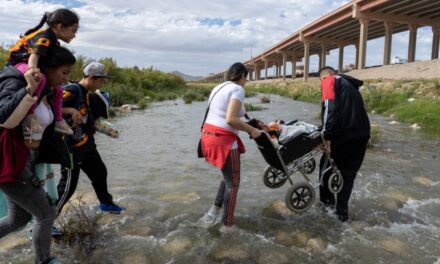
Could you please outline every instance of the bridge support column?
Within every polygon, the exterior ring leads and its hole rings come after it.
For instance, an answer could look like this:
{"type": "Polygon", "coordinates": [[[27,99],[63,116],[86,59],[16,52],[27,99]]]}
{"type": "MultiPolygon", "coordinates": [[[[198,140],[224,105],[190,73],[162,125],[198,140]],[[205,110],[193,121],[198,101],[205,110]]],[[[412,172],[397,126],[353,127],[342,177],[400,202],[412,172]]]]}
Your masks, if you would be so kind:
{"type": "Polygon", "coordinates": [[[409,25],[409,37],[408,56],[408,62],[414,62],[415,60],[416,49],[417,31],[418,26],[416,25],[409,25]]]}
{"type": "Polygon", "coordinates": [[[309,71],[310,53],[310,42],[305,41],[304,44],[304,67],[303,80],[306,81],[308,80],[309,71]]]}
{"type": "Polygon", "coordinates": [[[287,56],[286,54],[282,54],[283,62],[283,81],[285,81],[286,77],[286,68],[287,60],[287,56]]]}
{"type": "Polygon", "coordinates": [[[389,65],[391,62],[391,58],[392,42],[393,28],[393,24],[389,22],[384,22],[385,31],[384,48],[384,58],[383,65],[389,65]]]}
{"type": "Polygon", "coordinates": [[[340,44],[339,46],[339,50],[338,67],[338,72],[341,73],[342,73],[343,69],[343,65],[344,49],[344,45],[340,44]]]}
{"type": "Polygon", "coordinates": [[[264,63],[265,72],[264,70],[265,74],[265,80],[269,79],[268,78],[268,71],[267,66],[268,68],[268,63],[266,60],[264,63]]]}
{"type": "Polygon", "coordinates": [[[360,69],[364,69],[366,64],[366,54],[367,48],[368,30],[368,26],[369,20],[361,18],[360,20],[359,18],[360,28],[360,37],[359,42],[358,57],[358,61],[357,68],[360,69]]]}
{"type": "Polygon", "coordinates": [[[440,27],[432,27],[433,34],[432,49],[432,54],[431,59],[438,59],[439,57],[439,51],[440,33],[440,27]]]}
{"type": "Polygon", "coordinates": [[[320,62],[320,68],[322,68],[326,66],[326,59],[327,49],[327,45],[325,43],[321,43],[321,47],[320,62]]]}
{"type": "Polygon", "coordinates": [[[296,62],[297,58],[295,57],[293,57],[292,62],[292,79],[296,79],[296,72],[297,60],[296,62]]]}

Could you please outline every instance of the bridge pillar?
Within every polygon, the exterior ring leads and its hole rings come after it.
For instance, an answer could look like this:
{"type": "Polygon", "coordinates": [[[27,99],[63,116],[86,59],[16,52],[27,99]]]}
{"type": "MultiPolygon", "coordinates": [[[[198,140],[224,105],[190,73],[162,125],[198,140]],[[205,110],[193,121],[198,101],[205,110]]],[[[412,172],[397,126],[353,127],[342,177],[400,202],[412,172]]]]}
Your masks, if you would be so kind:
{"type": "Polygon", "coordinates": [[[267,66],[268,68],[268,64],[267,59],[265,62],[264,60],[264,64],[265,72],[264,70],[265,74],[265,80],[267,80],[268,75],[268,71],[267,66]]]}
{"type": "Polygon", "coordinates": [[[389,65],[391,62],[391,58],[392,42],[393,28],[393,24],[390,22],[386,22],[388,21],[384,22],[385,31],[384,46],[384,57],[383,64],[385,65],[389,65]]]}
{"type": "Polygon", "coordinates": [[[296,68],[297,64],[296,62],[297,58],[294,56],[292,60],[292,79],[296,79],[296,68]]]}
{"type": "Polygon", "coordinates": [[[342,73],[343,69],[343,65],[344,49],[344,45],[340,44],[339,47],[339,51],[338,68],[338,72],[341,73],[342,73]]]}
{"type": "Polygon", "coordinates": [[[283,81],[285,81],[286,77],[286,70],[287,56],[286,54],[282,54],[283,62],[283,81]]]}
{"type": "Polygon", "coordinates": [[[440,27],[432,27],[433,34],[432,49],[432,54],[431,59],[438,59],[439,57],[439,51],[440,33],[440,27]]]}
{"type": "Polygon", "coordinates": [[[415,60],[416,49],[417,31],[418,26],[416,25],[409,25],[409,37],[408,56],[408,62],[414,62],[415,60]]]}
{"type": "Polygon", "coordinates": [[[309,73],[309,69],[310,55],[310,42],[306,41],[304,41],[304,67],[303,80],[306,81],[307,81],[309,73]]]}
{"type": "Polygon", "coordinates": [[[369,20],[362,18],[360,20],[359,18],[360,28],[360,37],[359,42],[358,57],[358,61],[357,68],[360,69],[364,69],[366,64],[366,52],[367,48],[368,30],[368,26],[369,20]]]}
{"type": "Polygon", "coordinates": [[[321,43],[321,47],[320,62],[320,68],[322,68],[326,66],[326,59],[327,49],[327,45],[325,43],[321,43]]]}

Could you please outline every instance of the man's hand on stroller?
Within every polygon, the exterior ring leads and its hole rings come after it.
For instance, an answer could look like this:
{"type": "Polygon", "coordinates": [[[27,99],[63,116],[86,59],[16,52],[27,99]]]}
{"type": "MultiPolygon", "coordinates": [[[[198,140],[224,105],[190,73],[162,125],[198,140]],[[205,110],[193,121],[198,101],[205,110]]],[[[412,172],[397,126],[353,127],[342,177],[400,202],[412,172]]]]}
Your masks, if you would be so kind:
{"type": "Polygon", "coordinates": [[[330,140],[326,140],[325,139],[323,148],[325,152],[326,153],[329,155],[331,154],[331,142],[330,140]]]}

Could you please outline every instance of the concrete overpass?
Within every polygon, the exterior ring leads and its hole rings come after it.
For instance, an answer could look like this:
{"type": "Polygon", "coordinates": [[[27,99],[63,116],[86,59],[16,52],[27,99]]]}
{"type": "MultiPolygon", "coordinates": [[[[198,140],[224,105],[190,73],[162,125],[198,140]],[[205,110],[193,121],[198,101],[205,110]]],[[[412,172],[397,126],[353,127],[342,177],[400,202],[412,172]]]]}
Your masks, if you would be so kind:
{"type": "MultiPolygon", "coordinates": [[[[414,62],[416,51],[417,28],[424,26],[431,26],[433,34],[431,58],[436,60],[439,56],[440,24],[440,0],[354,0],[349,3],[307,25],[280,42],[271,47],[262,53],[244,62],[250,71],[249,80],[259,80],[268,78],[268,68],[275,67],[275,77],[286,79],[286,63],[292,63],[292,71],[289,75],[296,79],[297,63],[302,61],[304,69],[303,74],[303,81],[308,80],[310,68],[310,55],[319,55],[319,63],[320,67],[326,66],[326,57],[332,49],[339,49],[338,70],[343,71],[344,47],[354,45],[356,49],[356,69],[365,69],[368,40],[384,37],[383,66],[391,63],[391,51],[393,34],[402,32],[409,31],[408,62],[414,62]]],[[[206,81],[215,81],[220,82],[225,80],[225,71],[205,78],[206,81]]]]}

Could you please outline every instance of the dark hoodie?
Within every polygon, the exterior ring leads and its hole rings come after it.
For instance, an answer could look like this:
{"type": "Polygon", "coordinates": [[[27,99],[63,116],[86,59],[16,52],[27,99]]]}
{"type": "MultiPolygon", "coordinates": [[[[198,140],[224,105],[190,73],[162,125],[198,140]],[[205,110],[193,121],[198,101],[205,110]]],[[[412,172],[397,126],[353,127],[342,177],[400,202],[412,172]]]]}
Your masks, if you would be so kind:
{"type": "MultiPolygon", "coordinates": [[[[13,129],[0,128],[0,183],[4,183],[15,182],[22,171],[28,158],[29,152],[26,146],[25,146],[20,126],[13,129]]],[[[10,65],[0,72],[0,123],[4,123],[23,99],[27,93],[25,89],[27,84],[22,74],[10,65]]]]}
{"type": "Polygon", "coordinates": [[[0,72],[0,124],[4,123],[23,99],[27,93],[26,88],[27,84],[22,74],[12,66],[9,66],[0,72]]]}
{"type": "Polygon", "coordinates": [[[370,124],[368,116],[364,106],[363,100],[358,88],[363,85],[363,82],[347,75],[331,75],[322,80],[321,86],[322,92],[322,127],[325,139],[333,141],[331,143],[335,146],[349,139],[357,137],[370,137],[370,124]]]}

